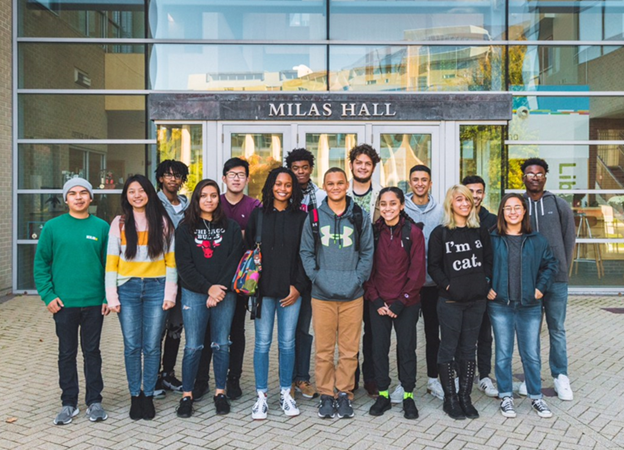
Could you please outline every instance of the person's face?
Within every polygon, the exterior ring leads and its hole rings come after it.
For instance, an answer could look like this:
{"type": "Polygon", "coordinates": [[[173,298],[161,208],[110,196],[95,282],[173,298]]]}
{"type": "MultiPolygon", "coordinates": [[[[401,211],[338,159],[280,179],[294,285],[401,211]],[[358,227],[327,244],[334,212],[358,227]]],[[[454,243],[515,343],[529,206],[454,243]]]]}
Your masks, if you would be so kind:
{"type": "Polygon", "coordinates": [[[218,206],[219,202],[219,195],[217,189],[213,186],[208,185],[202,188],[200,195],[199,202],[200,211],[204,213],[212,214],[218,206]]]}
{"type": "Polygon", "coordinates": [[[67,191],[66,202],[70,211],[71,212],[80,214],[86,212],[88,208],[92,201],[91,197],[88,190],[84,187],[80,186],[76,186],[67,191]]]}
{"type": "Polygon", "coordinates": [[[329,199],[335,202],[341,201],[345,199],[348,187],[346,176],[341,172],[332,172],[325,175],[324,182],[324,189],[326,192],[329,199]]]}
{"type": "Polygon", "coordinates": [[[454,214],[464,218],[467,218],[470,214],[472,208],[470,199],[460,193],[456,193],[452,199],[451,206],[452,210],[454,214]]]}
{"type": "Polygon", "coordinates": [[[277,177],[274,185],[272,190],[275,201],[282,204],[286,204],[290,199],[292,195],[293,189],[292,178],[288,174],[284,173],[280,173],[277,177]]]}
{"type": "Polygon", "coordinates": [[[248,180],[245,169],[242,165],[238,167],[235,167],[229,170],[223,178],[222,178],[227,187],[228,191],[234,194],[238,194],[242,192],[245,188],[248,182],[248,180]]]}
{"type": "Polygon", "coordinates": [[[291,170],[295,175],[297,177],[297,181],[301,186],[305,186],[309,183],[313,168],[309,162],[304,160],[305,161],[296,161],[291,164],[291,170]]]}
{"type": "Polygon", "coordinates": [[[404,208],[404,204],[402,204],[396,194],[392,192],[385,192],[380,198],[380,213],[384,220],[388,223],[392,223],[398,220],[400,213],[404,208]]]}
{"type": "Polygon", "coordinates": [[[179,191],[183,183],[182,180],[182,176],[179,174],[174,174],[171,170],[159,178],[159,182],[163,184],[162,185],[163,190],[169,192],[167,193],[175,194],[179,191]]]}
{"type": "Polygon", "coordinates": [[[428,195],[432,185],[431,177],[427,172],[423,171],[414,171],[410,176],[409,184],[413,192],[416,197],[423,198],[428,195]]]}
{"type": "Polygon", "coordinates": [[[539,193],[544,191],[546,180],[546,174],[545,170],[542,166],[536,165],[531,165],[526,168],[523,176],[523,180],[526,188],[528,192],[539,193]]]}
{"type": "Polygon", "coordinates": [[[512,197],[507,200],[503,208],[503,212],[505,221],[508,225],[516,225],[521,224],[525,214],[527,213],[523,206],[521,201],[517,198],[512,197]]]}
{"type": "Polygon", "coordinates": [[[130,184],[127,191],[127,199],[130,204],[134,210],[139,211],[144,211],[146,206],[148,202],[148,198],[147,194],[139,182],[135,181],[130,184]]]}
{"type": "Polygon", "coordinates": [[[352,163],[350,163],[350,168],[353,174],[355,180],[361,183],[366,183],[370,181],[375,167],[371,158],[365,154],[361,154],[356,157],[352,163]]]}
{"type": "Polygon", "coordinates": [[[467,184],[466,186],[470,191],[472,193],[475,205],[475,208],[481,207],[480,206],[485,194],[485,188],[483,184],[479,183],[474,183],[472,184],[467,184]]]}

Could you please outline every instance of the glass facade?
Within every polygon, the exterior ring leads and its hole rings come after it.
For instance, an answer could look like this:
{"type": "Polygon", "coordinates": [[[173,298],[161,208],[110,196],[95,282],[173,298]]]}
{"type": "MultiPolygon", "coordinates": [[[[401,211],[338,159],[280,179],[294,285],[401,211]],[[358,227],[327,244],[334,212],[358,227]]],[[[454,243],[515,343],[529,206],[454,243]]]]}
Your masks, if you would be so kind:
{"type": "MultiPolygon", "coordinates": [[[[274,1],[252,0],[140,0],[79,2],[71,0],[14,0],[17,16],[15,107],[17,111],[14,170],[16,228],[14,232],[15,290],[33,289],[31,264],[41,224],[65,210],[60,198],[63,181],[76,174],[88,178],[96,190],[94,213],[109,220],[114,215],[123,181],[138,172],[152,177],[158,162],[169,157],[185,161],[191,169],[187,190],[205,175],[221,179],[220,165],[231,156],[242,156],[253,162],[249,194],[258,197],[269,169],[281,163],[286,152],[294,147],[308,147],[317,158],[313,180],[318,183],[324,170],[334,165],[348,169],[348,151],[355,143],[374,139],[382,157],[377,176],[380,183],[405,187],[409,168],[415,163],[436,164],[440,152],[455,152],[450,160],[457,175],[480,174],[487,182],[486,207],[494,211],[504,192],[523,189],[519,167],[528,156],[545,157],[551,166],[546,187],[569,202],[575,213],[579,242],[572,271],[573,286],[624,287],[624,80],[618,69],[624,65],[624,5],[609,0],[561,2],[522,0],[288,0],[274,1]],[[350,131],[346,122],[337,132],[315,124],[316,130],[296,136],[286,131],[257,128],[224,133],[220,124],[208,125],[200,116],[192,123],[154,122],[149,119],[149,95],[168,92],[283,92],[286,96],[308,91],[328,98],[337,93],[370,94],[417,93],[510,93],[514,99],[509,123],[488,124],[491,118],[452,123],[457,131],[439,145],[431,133],[412,130],[368,133],[372,129],[350,131]]],[[[414,124],[394,120],[393,129],[414,124]]],[[[355,117],[351,124],[364,127],[355,117]]]]}

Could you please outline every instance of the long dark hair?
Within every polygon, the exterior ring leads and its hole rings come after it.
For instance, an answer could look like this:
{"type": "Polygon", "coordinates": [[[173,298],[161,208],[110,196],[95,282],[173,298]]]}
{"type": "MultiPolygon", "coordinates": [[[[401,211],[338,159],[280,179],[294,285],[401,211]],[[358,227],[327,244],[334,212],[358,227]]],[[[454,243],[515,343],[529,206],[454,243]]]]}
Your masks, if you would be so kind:
{"type": "Polygon", "coordinates": [[[202,212],[199,204],[202,191],[205,187],[210,186],[215,188],[219,197],[219,201],[217,207],[213,213],[213,217],[211,223],[216,226],[226,229],[227,227],[227,217],[222,207],[220,196],[220,190],[218,185],[213,179],[204,179],[197,184],[192,194],[189,206],[186,210],[183,222],[189,226],[193,232],[201,227],[202,219],[201,214],[202,212]]]}
{"type": "Polygon", "coordinates": [[[504,196],[500,203],[498,211],[497,224],[498,235],[507,235],[507,224],[505,220],[504,213],[504,208],[506,204],[509,199],[514,198],[519,199],[523,207],[525,213],[521,225],[521,233],[526,234],[531,233],[532,230],[530,221],[530,217],[528,213],[527,205],[526,201],[522,195],[515,193],[511,193],[504,196]]]}
{"type": "MultiPolygon", "coordinates": [[[[400,188],[392,186],[388,186],[390,187],[385,187],[380,190],[378,198],[381,199],[382,195],[388,192],[392,192],[399,200],[401,205],[405,205],[405,196],[404,192],[400,188]]],[[[406,213],[404,209],[400,211],[399,217],[405,220],[410,222],[414,225],[417,225],[415,221],[406,213]]],[[[375,231],[380,231],[382,225],[386,223],[384,217],[380,217],[376,224],[378,229],[375,231]]]]}
{"type": "Polygon", "coordinates": [[[170,244],[174,231],[174,226],[159,198],[152,183],[145,176],[137,174],[132,176],[127,179],[124,185],[121,196],[121,205],[123,213],[124,229],[126,241],[125,257],[129,260],[134,259],[137,253],[138,241],[138,236],[132,207],[127,198],[129,186],[135,182],[139,183],[147,195],[148,199],[145,210],[148,230],[148,255],[152,260],[163,254],[170,244]]]}
{"type": "Polygon", "coordinates": [[[262,190],[262,196],[263,210],[265,213],[269,213],[273,211],[273,205],[275,198],[273,192],[273,187],[275,184],[278,176],[283,173],[287,174],[291,177],[292,185],[292,194],[289,200],[289,206],[286,208],[297,211],[301,209],[301,204],[303,200],[303,194],[296,177],[292,171],[284,167],[278,167],[270,171],[262,190]]]}

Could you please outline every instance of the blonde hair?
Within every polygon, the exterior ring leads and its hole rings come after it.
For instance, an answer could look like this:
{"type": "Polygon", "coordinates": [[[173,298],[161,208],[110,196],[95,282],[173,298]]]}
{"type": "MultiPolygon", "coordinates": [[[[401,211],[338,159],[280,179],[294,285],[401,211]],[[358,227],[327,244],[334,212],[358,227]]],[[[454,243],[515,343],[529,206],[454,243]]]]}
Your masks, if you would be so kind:
{"type": "Polygon", "coordinates": [[[447,192],[444,203],[444,210],[445,214],[442,224],[451,230],[456,228],[457,226],[452,208],[452,201],[458,194],[462,195],[469,200],[471,206],[471,210],[466,222],[466,226],[469,228],[479,228],[480,224],[474,203],[474,199],[470,190],[466,186],[460,185],[453,185],[447,192]]]}

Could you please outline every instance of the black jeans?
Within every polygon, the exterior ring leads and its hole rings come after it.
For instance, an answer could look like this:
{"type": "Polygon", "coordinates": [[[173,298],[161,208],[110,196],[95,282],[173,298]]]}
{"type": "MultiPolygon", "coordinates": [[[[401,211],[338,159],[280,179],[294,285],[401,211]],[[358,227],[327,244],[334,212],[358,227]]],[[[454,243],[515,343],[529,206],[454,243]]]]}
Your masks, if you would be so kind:
{"type": "Polygon", "coordinates": [[[391,382],[389,375],[389,353],[392,327],[394,326],[397,343],[397,353],[400,360],[399,365],[399,380],[406,393],[412,392],[415,388],[416,376],[416,351],[417,339],[416,326],[421,305],[414,305],[404,308],[397,318],[393,319],[388,316],[380,316],[372,302],[368,302],[373,344],[373,357],[377,386],[380,391],[387,391],[391,382]]]}
{"type": "MultiPolygon", "coordinates": [[[[362,338],[362,349],[363,359],[361,371],[363,374],[364,382],[376,381],[375,372],[375,366],[373,360],[373,341],[370,317],[370,310],[366,301],[363,302],[364,308],[363,314],[364,332],[362,338]]],[[[356,384],[359,383],[360,377],[360,368],[358,363],[355,375],[355,380],[356,384]]],[[[358,354],[358,361],[359,359],[359,352],[358,354]]]]}
{"type": "Polygon", "coordinates": [[[80,343],[84,361],[84,370],[86,389],[85,401],[88,406],[102,401],[103,380],[101,371],[102,361],[100,350],[100,340],[103,322],[103,317],[100,306],[89,307],[63,308],[53,316],[59,341],[59,356],[58,360],[59,376],[59,385],[62,391],[61,399],[63,406],[71,406],[76,407],[78,404],[79,386],[77,368],[78,336],[80,332],[80,343]]]}
{"type": "MultiPolygon", "coordinates": [[[[247,298],[245,297],[237,296],[236,301],[236,306],[233,318],[230,334],[230,338],[231,344],[229,349],[230,353],[228,378],[240,378],[242,374],[242,370],[245,348],[245,325],[247,298]]],[[[211,336],[210,325],[207,325],[204,342],[204,346],[201,356],[195,384],[203,383],[207,383],[209,379],[210,365],[212,357],[211,336]]]]}
{"type": "Polygon", "coordinates": [[[459,360],[470,361],[475,361],[475,355],[476,345],[487,301],[486,299],[469,302],[453,302],[441,297],[438,300],[438,315],[440,322],[441,337],[437,363],[442,364],[453,362],[457,353],[459,360]]]}
{"type": "Polygon", "coordinates": [[[440,343],[440,325],[438,319],[437,304],[439,295],[438,286],[426,286],[421,288],[420,292],[421,300],[421,308],[424,325],[426,348],[426,352],[427,374],[429,378],[438,378],[438,370],[437,366],[440,343]]]}
{"type": "Polygon", "coordinates": [[[175,307],[168,311],[164,334],[164,344],[162,360],[162,371],[166,373],[172,373],[174,370],[178,355],[181,340],[181,336],[183,329],[183,323],[181,305],[181,287],[179,287],[175,307]]]}
{"type": "Polygon", "coordinates": [[[293,374],[294,381],[310,381],[310,366],[311,352],[313,341],[313,337],[310,332],[310,328],[312,316],[311,299],[311,291],[308,290],[301,293],[301,303],[295,337],[295,362],[293,374]]]}

